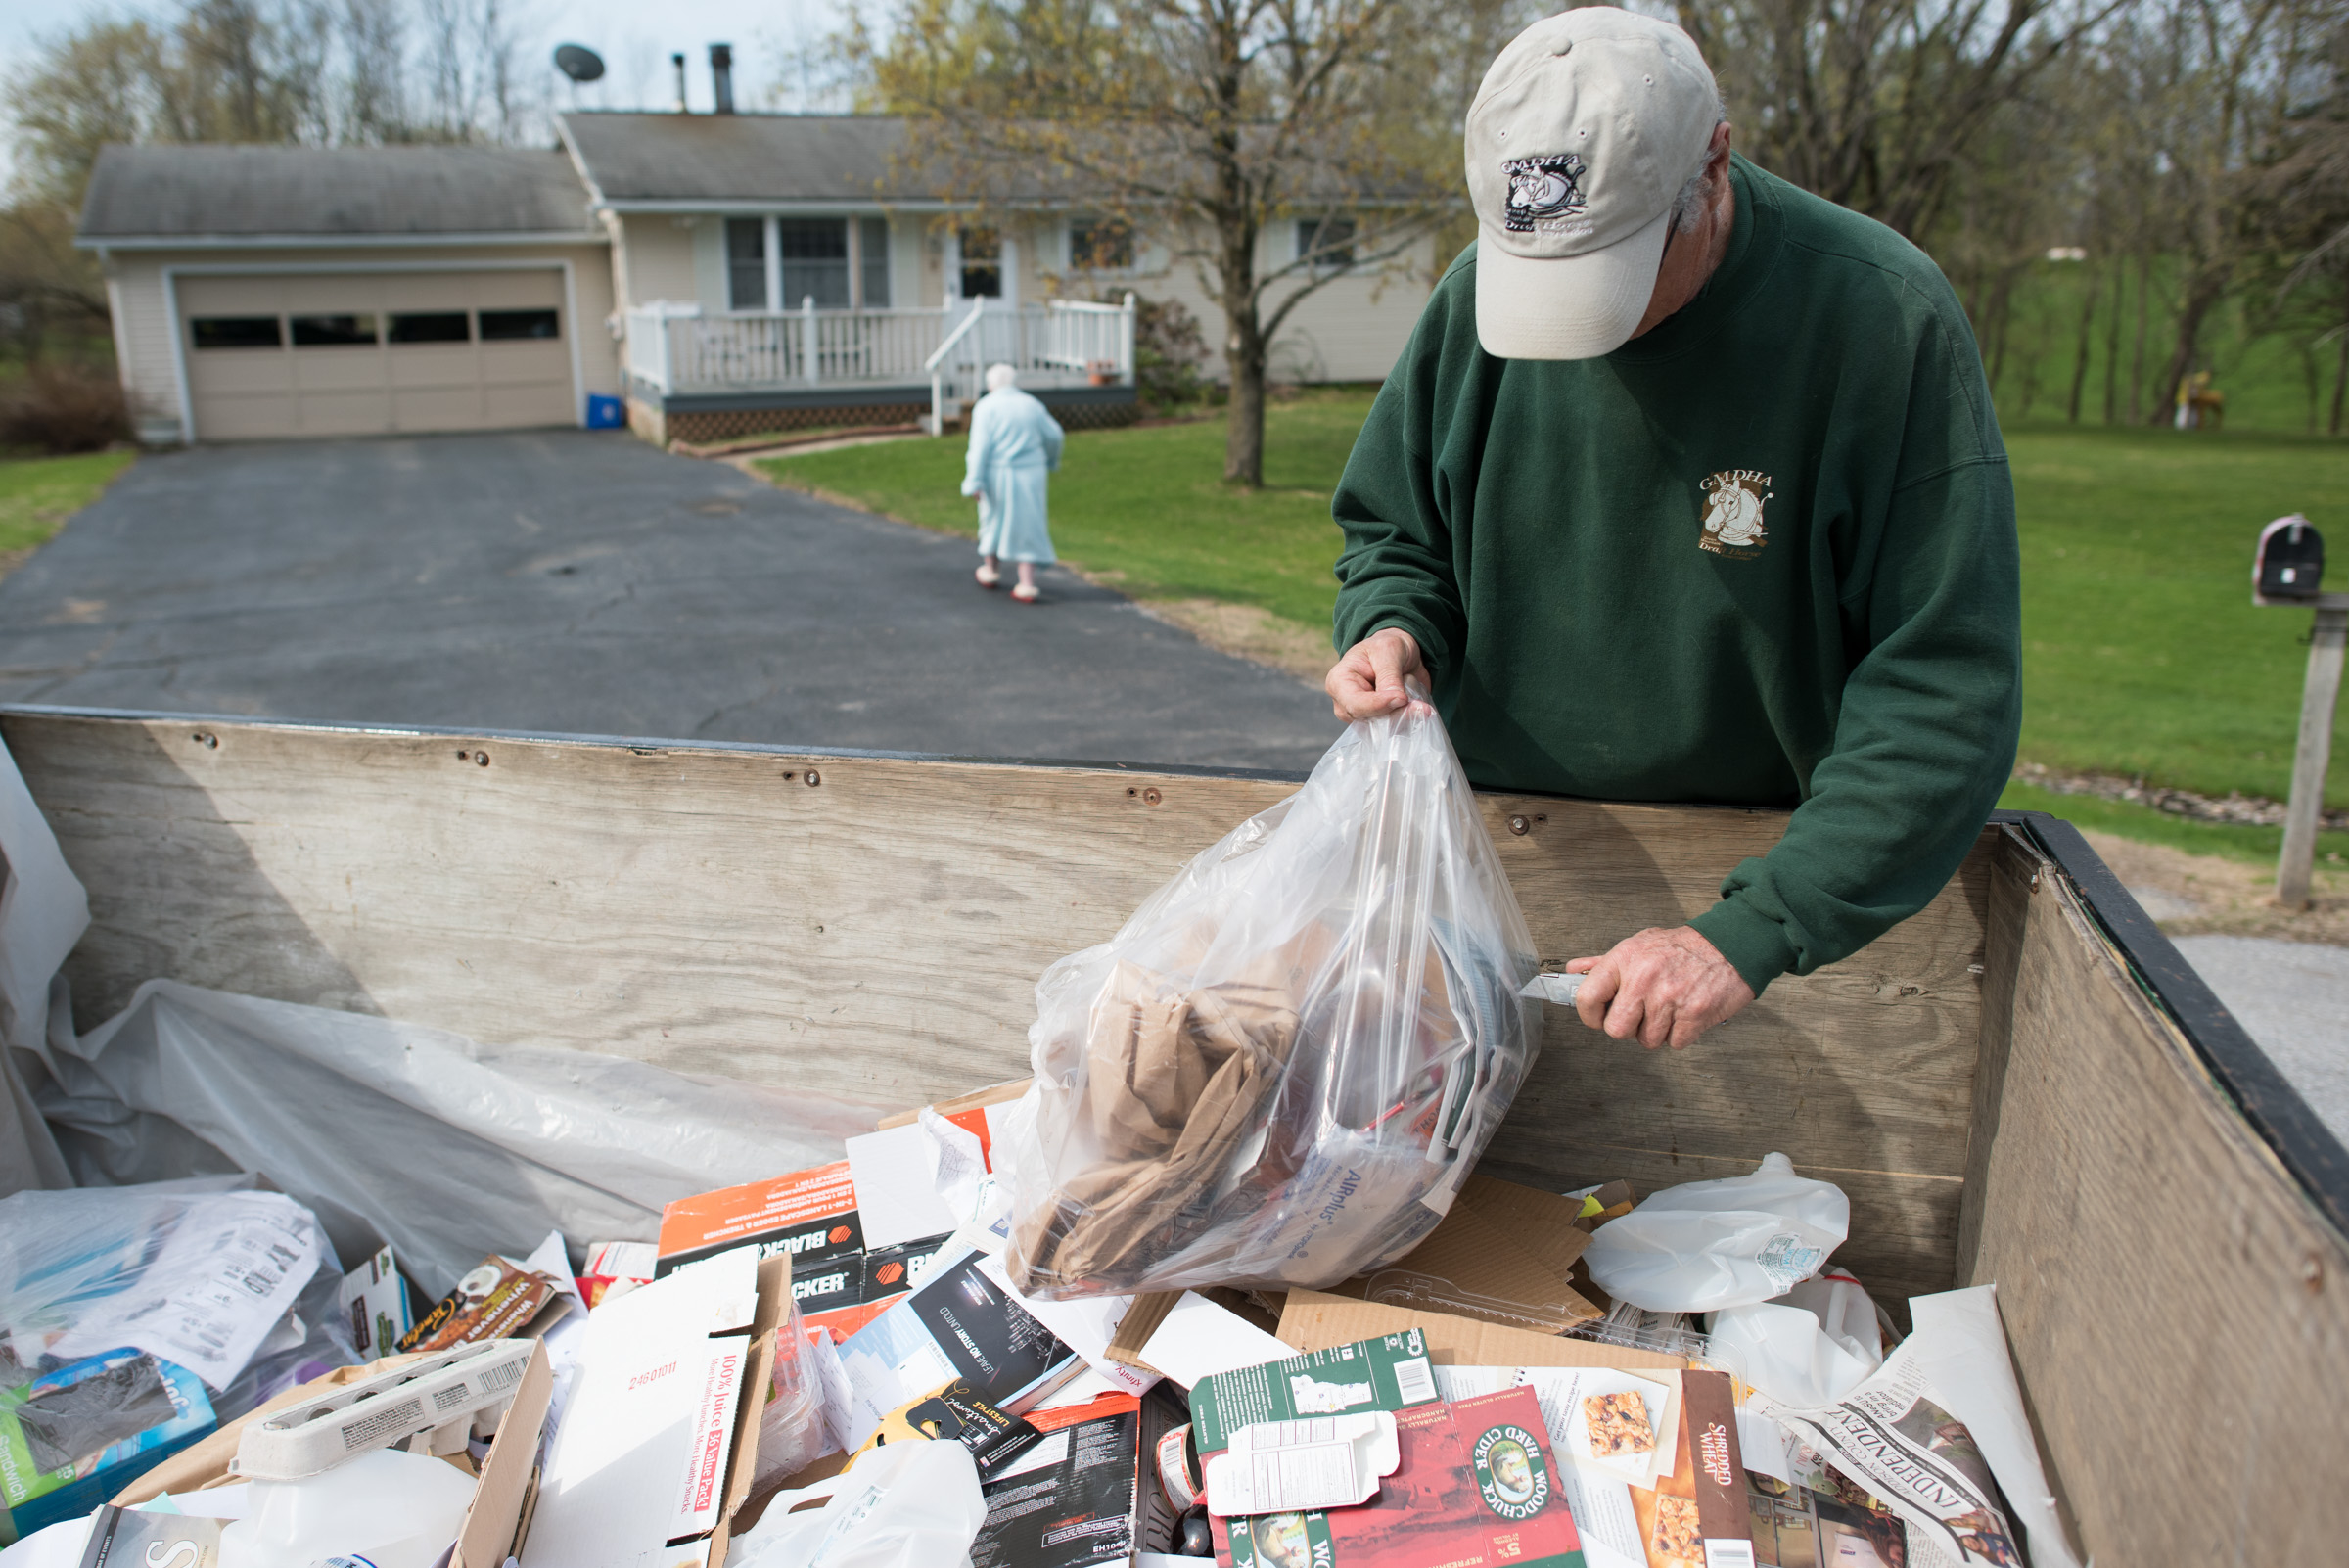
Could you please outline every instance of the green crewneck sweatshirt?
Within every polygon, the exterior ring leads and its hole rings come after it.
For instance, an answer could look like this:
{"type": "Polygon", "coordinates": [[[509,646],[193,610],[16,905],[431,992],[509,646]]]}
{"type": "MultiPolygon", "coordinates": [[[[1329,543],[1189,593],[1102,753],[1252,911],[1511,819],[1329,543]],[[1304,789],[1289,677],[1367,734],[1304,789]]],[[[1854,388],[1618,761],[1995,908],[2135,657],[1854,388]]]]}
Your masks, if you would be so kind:
{"type": "Polygon", "coordinates": [[[1973,337],[1949,284],[1925,254],[1883,227],[1733,159],[1736,223],[1724,262],[1694,301],[1607,357],[1566,362],[1500,360],[1482,351],[1475,332],[1475,248],[1455,260],[1433,295],[1355,446],[1332,507],[1345,533],[1334,639],[1341,650],[1386,625],[1411,632],[1431,668],[1436,702],[1470,778],[1482,786],[1607,799],[1795,807],[1779,845],[1727,872],[1719,903],[1692,922],[1753,988],[1843,958],[1929,901],[1962,860],[2010,770],[2020,718],[2018,563],[2010,475],[1973,337]]]}

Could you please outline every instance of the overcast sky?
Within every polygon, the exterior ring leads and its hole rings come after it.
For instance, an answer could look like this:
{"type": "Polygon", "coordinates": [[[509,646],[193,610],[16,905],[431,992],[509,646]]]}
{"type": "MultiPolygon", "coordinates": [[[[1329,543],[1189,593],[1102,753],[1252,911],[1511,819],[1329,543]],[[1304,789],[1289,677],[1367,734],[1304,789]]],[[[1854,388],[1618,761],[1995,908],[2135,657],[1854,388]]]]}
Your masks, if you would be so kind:
{"type": "MultiPolygon", "coordinates": [[[[648,6],[641,0],[514,0],[508,7],[529,69],[540,73],[555,108],[569,107],[571,89],[551,70],[551,52],[559,42],[576,42],[594,49],[607,60],[607,78],[580,96],[581,107],[668,107],[672,94],[668,54],[680,51],[688,56],[689,103],[699,111],[711,107],[707,44],[721,41],[734,45],[736,99],[742,108],[770,107],[770,93],[783,84],[793,51],[814,44],[833,28],[848,7],[822,0],[675,0],[648,6]]],[[[0,72],[24,62],[40,38],[62,34],[100,15],[175,16],[179,7],[154,0],[0,0],[0,72]]],[[[771,107],[801,107],[788,97],[771,107]]]]}

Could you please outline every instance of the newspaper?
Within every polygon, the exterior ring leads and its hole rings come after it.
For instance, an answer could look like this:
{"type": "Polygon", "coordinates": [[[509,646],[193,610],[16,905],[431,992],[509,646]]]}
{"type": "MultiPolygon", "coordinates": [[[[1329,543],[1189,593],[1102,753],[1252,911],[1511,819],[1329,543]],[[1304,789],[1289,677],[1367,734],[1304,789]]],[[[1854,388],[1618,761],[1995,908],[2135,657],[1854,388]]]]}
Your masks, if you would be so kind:
{"type": "Polygon", "coordinates": [[[1864,1383],[1835,1405],[1811,1410],[1785,1407],[1756,1392],[1748,1407],[1780,1421],[1796,1439],[1907,1521],[1907,1568],[2022,1568],[2027,1560],[2043,1568],[2076,1568],[2025,1420],[1990,1286],[1911,1299],[1915,1329],[1864,1383]]]}

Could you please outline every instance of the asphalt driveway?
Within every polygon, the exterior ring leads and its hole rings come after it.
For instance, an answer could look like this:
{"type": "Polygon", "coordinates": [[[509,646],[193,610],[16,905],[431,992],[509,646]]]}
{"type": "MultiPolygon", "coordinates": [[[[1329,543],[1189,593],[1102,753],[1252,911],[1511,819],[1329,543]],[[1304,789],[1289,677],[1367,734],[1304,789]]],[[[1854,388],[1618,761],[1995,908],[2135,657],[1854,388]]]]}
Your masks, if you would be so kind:
{"type": "Polygon", "coordinates": [[[1027,609],[973,585],[971,544],[768,487],[726,466],[668,456],[621,434],[548,433],[211,447],[143,459],[27,564],[0,582],[0,700],[357,722],[535,730],[1013,757],[1307,768],[1337,732],[1324,699],[1290,676],[1221,654],[1058,568],[1042,574],[1046,604],[1027,609]]]}

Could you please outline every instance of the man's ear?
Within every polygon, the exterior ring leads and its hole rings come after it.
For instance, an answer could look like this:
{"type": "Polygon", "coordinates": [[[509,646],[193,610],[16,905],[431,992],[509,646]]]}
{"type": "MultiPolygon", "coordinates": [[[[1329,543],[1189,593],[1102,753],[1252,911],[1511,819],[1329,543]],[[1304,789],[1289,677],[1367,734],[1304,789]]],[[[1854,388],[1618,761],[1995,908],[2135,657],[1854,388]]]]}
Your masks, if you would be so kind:
{"type": "Polygon", "coordinates": [[[1727,165],[1732,140],[1732,125],[1726,120],[1717,124],[1714,129],[1709,147],[1707,171],[1709,176],[1717,177],[1727,165]]]}

